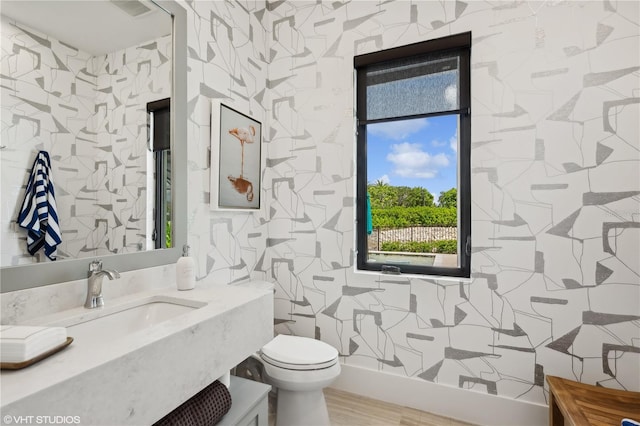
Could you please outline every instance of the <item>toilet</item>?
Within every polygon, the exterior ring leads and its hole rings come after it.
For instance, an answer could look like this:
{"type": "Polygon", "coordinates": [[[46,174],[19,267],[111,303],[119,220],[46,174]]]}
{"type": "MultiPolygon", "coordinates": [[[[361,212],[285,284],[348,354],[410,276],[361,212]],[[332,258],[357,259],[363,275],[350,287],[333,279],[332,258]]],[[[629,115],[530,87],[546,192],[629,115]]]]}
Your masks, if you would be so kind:
{"type": "Polygon", "coordinates": [[[277,389],[277,399],[276,426],[329,425],[329,418],[325,400],[322,390],[336,379],[341,371],[337,350],[328,344],[314,339],[304,337],[284,335],[278,335],[261,349],[260,356],[264,369],[265,378],[267,382],[277,389]]]}

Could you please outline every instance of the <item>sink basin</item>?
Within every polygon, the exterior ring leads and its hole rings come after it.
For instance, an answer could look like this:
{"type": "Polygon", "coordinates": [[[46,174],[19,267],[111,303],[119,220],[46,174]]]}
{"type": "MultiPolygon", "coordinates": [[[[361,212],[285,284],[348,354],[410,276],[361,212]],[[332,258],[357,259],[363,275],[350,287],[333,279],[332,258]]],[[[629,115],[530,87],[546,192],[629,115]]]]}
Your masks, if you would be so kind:
{"type": "Polygon", "coordinates": [[[67,327],[67,335],[72,337],[80,343],[84,342],[93,344],[100,343],[108,343],[125,335],[149,328],[179,316],[193,311],[206,305],[207,303],[170,297],[156,296],[119,306],[103,308],[96,311],[91,311],[59,322],[54,325],[67,327]]]}

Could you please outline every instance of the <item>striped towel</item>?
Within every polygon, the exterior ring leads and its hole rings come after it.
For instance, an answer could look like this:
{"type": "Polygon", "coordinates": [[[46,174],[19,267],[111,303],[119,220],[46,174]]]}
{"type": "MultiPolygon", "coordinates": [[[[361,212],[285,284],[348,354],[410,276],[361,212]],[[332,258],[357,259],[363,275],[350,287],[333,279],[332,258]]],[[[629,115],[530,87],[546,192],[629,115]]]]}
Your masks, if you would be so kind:
{"type": "Polygon", "coordinates": [[[367,233],[368,235],[372,234],[373,229],[372,222],[372,215],[371,208],[370,195],[371,194],[367,193],[366,208],[366,223],[367,233]]]}
{"type": "Polygon", "coordinates": [[[46,151],[40,151],[33,165],[25,193],[25,197],[17,221],[19,226],[27,230],[27,248],[29,253],[33,255],[44,246],[45,255],[51,260],[56,260],[56,246],[62,242],[58,219],[53,182],[51,178],[51,163],[49,155],[46,151]]]}

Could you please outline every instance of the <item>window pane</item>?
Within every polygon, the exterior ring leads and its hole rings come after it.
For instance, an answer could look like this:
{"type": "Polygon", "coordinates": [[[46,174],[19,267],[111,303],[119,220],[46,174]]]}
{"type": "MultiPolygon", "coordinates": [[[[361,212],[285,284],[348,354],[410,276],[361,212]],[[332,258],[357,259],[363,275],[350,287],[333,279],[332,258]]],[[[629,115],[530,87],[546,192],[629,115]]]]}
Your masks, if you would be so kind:
{"type": "Polygon", "coordinates": [[[429,59],[426,63],[424,57],[419,59],[396,61],[391,65],[369,67],[366,73],[367,97],[367,120],[379,119],[415,115],[443,111],[457,110],[460,104],[458,91],[459,71],[459,58],[455,56],[435,59],[429,59]]]}
{"type": "Polygon", "coordinates": [[[367,262],[394,265],[434,266],[452,268],[459,268],[458,225],[458,183],[459,179],[458,142],[459,119],[457,114],[388,122],[367,125],[367,191],[370,202],[371,223],[367,246],[367,262]]]}

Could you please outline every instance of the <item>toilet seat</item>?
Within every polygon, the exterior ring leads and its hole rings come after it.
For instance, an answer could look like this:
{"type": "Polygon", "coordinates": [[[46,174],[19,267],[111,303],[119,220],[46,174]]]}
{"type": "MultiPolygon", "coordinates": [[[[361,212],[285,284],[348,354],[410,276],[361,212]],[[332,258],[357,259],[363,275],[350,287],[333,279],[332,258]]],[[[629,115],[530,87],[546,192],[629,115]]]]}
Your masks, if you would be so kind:
{"type": "Polygon", "coordinates": [[[316,370],[328,368],[334,365],[338,362],[337,358],[330,361],[324,363],[312,364],[293,364],[281,362],[273,359],[269,357],[262,353],[262,358],[265,362],[277,367],[285,369],[294,370],[306,371],[311,370],[316,370]]]}
{"type": "Polygon", "coordinates": [[[292,370],[316,370],[328,368],[334,365],[338,362],[338,351],[331,346],[323,342],[313,339],[304,337],[284,335],[278,335],[270,342],[265,345],[261,351],[261,356],[264,361],[277,367],[292,370]]]}

